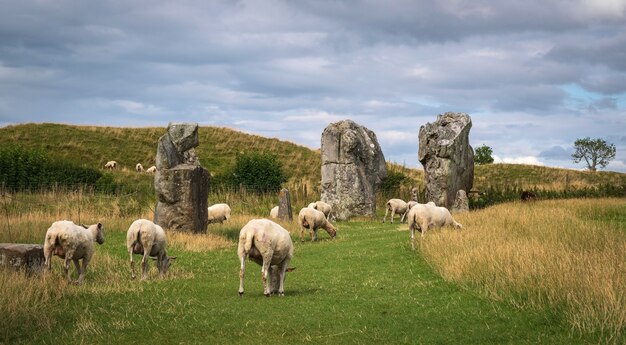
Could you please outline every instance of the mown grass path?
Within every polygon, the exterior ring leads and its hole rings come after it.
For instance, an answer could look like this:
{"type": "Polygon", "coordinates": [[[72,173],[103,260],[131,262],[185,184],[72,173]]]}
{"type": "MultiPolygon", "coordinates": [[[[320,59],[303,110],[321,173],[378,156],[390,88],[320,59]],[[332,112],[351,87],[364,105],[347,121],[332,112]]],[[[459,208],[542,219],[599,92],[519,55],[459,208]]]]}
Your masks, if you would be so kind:
{"type": "MultiPolygon", "coordinates": [[[[105,245],[98,247],[98,255],[105,251],[112,257],[116,267],[125,271],[117,278],[108,277],[95,267],[87,273],[86,284],[80,287],[69,287],[77,290],[77,298],[60,300],[58,309],[43,311],[59,318],[55,330],[13,335],[11,342],[62,344],[129,344],[133,343],[174,344],[302,344],[573,344],[590,342],[572,335],[568,326],[556,316],[537,311],[519,310],[505,302],[494,302],[476,292],[446,282],[436,274],[422,258],[419,250],[411,252],[406,225],[381,224],[377,222],[339,223],[338,239],[332,240],[322,231],[318,243],[300,242],[295,234],[296,249],[292,265],[297,269],[287,275],[285,298],[263,296],[259,266],[253,263],[248,264],[244,298],[238,296],[238,263],[235,246],[229,249],[203,253],[182,252],[173,248],[169,254],[179,256],[172,268],[174,277],[163,280],[157,279],[153,262],[150,281],[131,281],[124,245],[125,232],[109,231],[105,245]],[[107,290],[106,286],[120,284],[113,279],[127,279],[128,291],[107,290]],[[92,293],[98,286],[102,286],[101,293],[92,293]]],[[[61,274],[60,259],[56,261],[53,274],[61,274]]]]}

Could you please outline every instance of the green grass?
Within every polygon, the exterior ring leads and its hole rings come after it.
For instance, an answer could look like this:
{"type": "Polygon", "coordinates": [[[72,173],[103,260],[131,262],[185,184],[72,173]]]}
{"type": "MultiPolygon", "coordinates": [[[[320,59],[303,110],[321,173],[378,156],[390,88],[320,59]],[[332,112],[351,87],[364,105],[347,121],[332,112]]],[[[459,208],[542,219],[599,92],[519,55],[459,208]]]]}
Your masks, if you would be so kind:
{"type": "MultiPolygon", "coordinates": [[[[492,301],[477,292],[446,282],[434,272],[418,251],[410,251],[408,231],[398,231],[407,227],[376,222],[339,223],[339,237],[333,241],[321,232],[321,241],[314,243],[296,241],[295,255],[291,265],[297,269],[287,275],[285,298],[263,296],[259,265],[248,264],[244,298],[238,296],[238,263],[235,243],[231,248],[210,252],[190,253],[174,246],[169,253],[178,256],[168,279],[159,280],[152,262],[151,279],[147,281],[130,281],[128,261],[124,246],[125,232],[120,229],[108,229],[106,244],[97,247],[97,253],[82,286],[69,286],[61,279],[52,279],[41,284],[58,284],[58,288],[71,290],[40,311],[51,318],[49,329],[25,322],[13,325],[13,329],[2,329],[6,324],[0,323],[0,335],[5,334],[4,344],[36,344],[55,343],[72,344],[181,343],[257,344],[261,341],[274,344],[298,344],[302,343],[345,344],[397,343],[418,344],[567,344],[587,343],[590,339],[573,336],[558,312],[520,310],[505,302],[492,301]]],[[[61,259],[55,258],[52,277],[62,276],[61,259]]]]}

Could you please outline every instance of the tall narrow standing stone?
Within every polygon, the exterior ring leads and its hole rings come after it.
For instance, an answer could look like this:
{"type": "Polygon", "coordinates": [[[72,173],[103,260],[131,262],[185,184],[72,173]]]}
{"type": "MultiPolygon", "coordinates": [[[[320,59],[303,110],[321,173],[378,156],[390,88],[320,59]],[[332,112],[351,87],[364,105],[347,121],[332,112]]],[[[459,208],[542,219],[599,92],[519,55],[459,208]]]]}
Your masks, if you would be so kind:
{"type": "Polygon", "coordinates": [[[279,194],[279,201],[278,218],[284,221],[289,220],[289,221],[293,220],[293,214],[291,205],[289,192],[288,189],[282,189],[279,194]]]}
{"type": "Polygon", "coordinates": [[[376,206],[376,192],[380,183],[387,175],[385,159],[374,132],[349,120],[330,124],[323,132],[321,140],[321,157],[322,161],[321,174],[321,200],[331,205],[337,220],[346,220],[353,216],[375,216],[376,206]]]}
{"type": "Polygon", "coordinates": [[[425,173],[426,200],[434,202],[437,206],[452,207],[458,190],[470,191],[473,185],[474,164],[473,159],[473,150],[469,144],[469,133],[472,124],[470,116],[464,113],[456,113],[448,112],[437,116],[437,121],[433,123],[428,123],[420,128],[419,135],[419,161],[423,164],[425,173]]]}
{"type": "Polygon", "coordinates": [[[208,224],[208,202],[209,172],[201,166],[193,148],[198,145],[198,125],[189,123],[170,123],[166,134],[159,139],[156,159],[155,190],[157,194],[158,201],[155,211],[154,222],[166,229],[196,232],[205,232],[208,224]]]}

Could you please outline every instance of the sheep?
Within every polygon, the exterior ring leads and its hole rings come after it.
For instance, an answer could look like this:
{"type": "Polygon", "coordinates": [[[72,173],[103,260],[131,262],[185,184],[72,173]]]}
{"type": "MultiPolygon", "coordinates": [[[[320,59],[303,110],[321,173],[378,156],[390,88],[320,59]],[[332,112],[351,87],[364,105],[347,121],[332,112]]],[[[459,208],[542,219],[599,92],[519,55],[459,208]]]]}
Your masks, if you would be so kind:
{"type": "Polygon", "coordinates": [[[152,166],[145,171],[148,173],[155,173],[156,171],[156,166],[152,166]]]}
{"type": "Polygon", "coordinates": [[[330,220],[332,209],[331,205],[322,201],[317,201],[309,204],[307,207],[315,209],[324,213],[325,217],[330,220]]]}
{"type": "Polygon", "coordinates": [[[326,230],[329,235],[333,238],[336,236],[336,231],[335,227],[331,224],[325,216],[323,212],[317,210],[309,207],[305,207],[307,208],[302,208],[300,212],[299,211],[298,221],[300,225],[300,240],[304,242],[304,228],[308,228],[311,235],[311,240],[314,241],[317,239],[317,229],[322,228],[326,230]]]}
{"type": "Polygon", "coordinates": [[[216,204],[208,207],[208,219],[209,223],[214,223],[218,222],[222,224],[224,220],[230,219],[231,215],[231,210],[228,205],[224,203],[216,204]]]}
{"type": "Polygon", "coordinates": [[[402,215],[401,220],[400,219],[401,223],[404,219],[404,214],[408,211],[408,207],[407,203],[400,199],[390,199],[386,204],[386,210],[385,215],[382,222],[385,223],[385,221],[390,210],[391,212],[391,224],[393,224],[393,219],[395,214],[402,215]]]}
{"type": "Polygon", "coordinates": [[[136,167],[136,171],[139,172],[144,172],[144,169],[141,163],[137,163],[135,169],[136,167]]]}
{"type": "Polygon", "coordinates": [[[112,170],[117,168],[118,164],[116,161],[109,161],[105,164],[104,168],[106,169],[110,169],[112,170]]]}
{"type": "Polygon", "coordinates": [[[288,269],[289,263],[293,256],[294,248],[289,232],[278,224],[268,219],[252,219],[241,230],[239,236],[238,251],[238,255],[240,263],[240,280],[239,295],[243,297],[244,291],[244,286],[245,266],[246,258],[249,258],[258,264],[262,266],[261,272],[264,290],[264,295],[268,297],[273,293],[277,292],[279,296],[284,296],[284,286],[285,274],[288,269]]]}
{"type": "Polygon", "coordinates": [[[458,229],[462,229],[462,225],[454,220],[448,209],[444,207],[438,207],[433,204],[427,203],[429,204],[418,204],[411,208],[408,214],[408,222],[411,235],[412,249],[415,250],[415,230],[420,231],[422,238],[427,230],[431,228],[447,226],[452,226],[458,229]]]}
{"type": "Polygon", "coordinates": [[[270,217],[274,219],[278,218],[278,214],[279,206],[276,206],[272,208],[270,212],[270,217]]]}
{"type": "MultiPolygon", "coordinates": [[[[418,202],[412,200],[407,202],[407,208],[401,219],[401,223],[402,222],[407,218],[408,213],[412,207],[418,204],[418,202]]],[[[435,204],[433,203],[432,203],[433,205],[435,204]]]]}
{"type": "Polygon", "coordinates": [[[51,264],[52,256],[55,255],[64,259],[64,266],[66,277],[70,283],[81,284],[84,279],[86,269],[94,253],[94,241],[99,244],[103,244],[105,240],[104,235],[104,228],[102,224],[98,223],[87,227],[83,225],[79,226],[70,221],[65,220],[54,222],[46,232],[44,246],[44,266],[51,271],[51,264]],[[70,271],[69,273],[70,260],[74,262],[75,267],[79,276],[76,281],[72,281],[70,271]],[[78,263],[82,258],[82,268],[78,263]]]}
{"type": "Polygon", "coordinates": [[[147,279],[148,267],[148,257],[156,257],[158,269],[161,277],[165,276],[172,262],[177,257],[171,257],[167,255],[167,242],[166,235],[162,227],[149,220],[143,219],[138,219],[132,223],[127,232],[127,240],[126,242],[131,264],[131,279],[136,278],[133,254],[140,254],[144,256],[141,261],[142,265],[142,280],[147,279]],[[149,250],[144,249],[149,248],[149,250]]]}

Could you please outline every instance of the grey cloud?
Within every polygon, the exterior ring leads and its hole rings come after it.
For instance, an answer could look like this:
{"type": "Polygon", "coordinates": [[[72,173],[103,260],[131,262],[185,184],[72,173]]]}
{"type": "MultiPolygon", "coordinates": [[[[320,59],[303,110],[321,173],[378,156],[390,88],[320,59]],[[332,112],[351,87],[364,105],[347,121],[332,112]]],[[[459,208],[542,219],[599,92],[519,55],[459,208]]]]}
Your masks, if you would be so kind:
{"type": "Polygon", "coordinates": [[[567,149],[564,148],[560,146],[554,146],[550,148],[541,152],[540,152],[539,156],[543,158],[545,158],[553,160],[571,160],[571,155],[574,151],[571,147],[567,149]]]}

